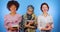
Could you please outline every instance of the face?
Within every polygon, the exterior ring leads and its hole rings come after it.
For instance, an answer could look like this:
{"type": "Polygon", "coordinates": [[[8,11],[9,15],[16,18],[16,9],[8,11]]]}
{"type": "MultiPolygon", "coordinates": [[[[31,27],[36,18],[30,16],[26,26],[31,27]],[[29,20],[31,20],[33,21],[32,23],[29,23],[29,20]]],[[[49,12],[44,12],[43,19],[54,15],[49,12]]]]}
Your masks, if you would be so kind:
{"type": "Polygon", "coordinates": [[[16,6],[14,5],[13,4],[10,8],[11,13],[12,12],[16,12],[16,6]]]}
{"type": "Polygon", "coordinates": [[[33,13],[33,9],[30,7],[29,6],[27,13],[30,15],[33,13]]]}
{"type": "Polygon", "coordinates": [[[48,9],[47,5],[43,5],[42,8],[43,13],[47,13],[48,9]]]}

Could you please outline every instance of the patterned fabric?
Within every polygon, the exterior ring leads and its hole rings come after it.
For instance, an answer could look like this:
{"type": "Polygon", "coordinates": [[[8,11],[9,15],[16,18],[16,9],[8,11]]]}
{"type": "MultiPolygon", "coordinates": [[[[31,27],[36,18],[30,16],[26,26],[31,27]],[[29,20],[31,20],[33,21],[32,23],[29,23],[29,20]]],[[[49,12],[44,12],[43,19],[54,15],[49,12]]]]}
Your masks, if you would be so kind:
{"type": "Polygon", "coordinates": [[[19,30],[19,21],[20,23],[22,19],[21,15],[17,14],[16,14],[13,16],[12,17],[9,13],[8,15],[5,15],[4,19],[4,23],[5,27],[7,30],[7,32],[17,32],[15,31],[8,30],[9,27],[18,27],[19,30]]]}
{"type": "Polygon", "coordinates": [[[30,15],[25,14],[24,16],[23,14],[23,19],[24,25],[23,23],[25,30],[25,32],[35,32],[36,29],[36,24],[37,24],[36,20],[36,16],[33,14],[29,16],[30,15]],[[28,21],[27,20],[34,20],[34,24],[31,26],[35,27],[34,29],[32,28],[27,28],[26,29],[25,24],[27,24],[28,21]],[[29,18],[30,18],[31,19],[29,19],[29,18]]]}
{"type": "Polygon", "coordinates": [[[51,32],[51,30],[45,30],[47,31],[42,30],[41,32],[51,32]]]}
{"type": "MultiPolygon", "coordinates": [[[[40,31],[42,27],[43,28],[47,28],[46,27],[47,24],[51,24],[53,29],[53,20],[52,16],[48,14],[45,18],[43,14],[41,14],[38,18],[38,28],[40,31]]],[[[44,32],[46,32],[45,30],[44,32]]],[[[41,32],[42,32],[43,31],[41,31],[41,32]]]]}

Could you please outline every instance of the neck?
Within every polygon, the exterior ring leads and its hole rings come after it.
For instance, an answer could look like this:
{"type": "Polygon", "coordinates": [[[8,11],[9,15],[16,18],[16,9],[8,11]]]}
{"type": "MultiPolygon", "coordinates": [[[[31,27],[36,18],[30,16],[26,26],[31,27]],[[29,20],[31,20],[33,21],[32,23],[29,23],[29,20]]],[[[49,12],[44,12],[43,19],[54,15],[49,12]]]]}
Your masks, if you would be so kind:
{"type": "Polygon", "coordinates": [[[31,15],[33,14],[28,14],[27,12],[27,15],[31,15]]]}
{"type": "Polygon", "coordinates": [[[9,13],[13,16],[17,13],[15,12],[14,12],[9,13]]]}
{"type": "Polygon", "coordinates": [[[49,13],[44,13],[42,14],[46,17],[48,14],[49,13]]]}

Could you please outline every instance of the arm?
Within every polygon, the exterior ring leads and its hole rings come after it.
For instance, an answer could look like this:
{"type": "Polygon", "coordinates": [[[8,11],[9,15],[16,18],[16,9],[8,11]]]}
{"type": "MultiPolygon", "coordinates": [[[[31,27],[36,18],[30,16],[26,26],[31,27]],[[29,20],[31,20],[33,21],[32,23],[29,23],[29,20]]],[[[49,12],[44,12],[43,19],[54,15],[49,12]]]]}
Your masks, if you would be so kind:
{"type": "Polygon", "coordinates": [[[41,24],[40,17],[37,18],[38,24],[38,29],[41,30],[42,28],[41,24]]]}
{"type": "Polygon", "coordinates": [[[8,25],[6,24],[8,24],[7,17],[6,15],[4,18],[4,25],[6,29],[8,29],[8,25]]]}
{"type": "Polygon", "coordinates": [[[43,25],[41,21],[41,17],[39,16],[37,20],[38,22],[38,29],[41,30],[49,30],[41,25],[43,25]]]}
{"type": "Polygon", "coordinates": [[[54,25],[52,15],[50,18],[51,23],[51,27],[54,28],[54,25]]]}
{"type": "Polygon", "coordinates": [[[50,17],[50,22],[47,24],[49,24],[49,28],[47,29],[51,29],[54,28],[53,19],[51,15],[50,17]]]}
{"type": "Polygon", "coordinates": [[[33,24],[33,26],[30,25],[29,28],[33,28],[36,29],[37,27],[37,19],[35,15],[33,15],[32,18],[34,20],[30,20],[29,23],[29,24],[33,24]]]}
{"type": "Polygon", "coordinates": [[[22,21],[23,23],[23,18],[24,17],[20,16],[18,21],[19,25],[19,29],[22,28],[22,23],[23,25],[22,21]]]}
{"type": "Polygon", "coordinates": [[[18,21],[19,24],[22,20],[22,16],[19,16],[18,21]]]}

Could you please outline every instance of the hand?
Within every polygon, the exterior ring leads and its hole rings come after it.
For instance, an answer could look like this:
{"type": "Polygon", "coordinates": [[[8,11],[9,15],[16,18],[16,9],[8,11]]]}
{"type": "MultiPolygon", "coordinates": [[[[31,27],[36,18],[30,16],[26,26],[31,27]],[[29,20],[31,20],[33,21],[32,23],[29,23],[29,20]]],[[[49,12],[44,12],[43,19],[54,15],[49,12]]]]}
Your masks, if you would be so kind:
{"type": "Polygon", "coordinates": [[[33,26],[29,26],[29,28],[36,28],[33,26]]]}
{"type": "Polygon", "coordinates": [[[30,22],[29,24],[25,24],[25,27],[29,27],[30,26],[30,22]]]}
{"type": "Polygon", "coordinates": [[[46,28],[41,28],[41,30],[49,30],[46,28]]]}
{"type": "Polygon", "coordinates": [[[11,27],[7,28],[10,30],[13,30],[13,28],[11,27]]]}
{"type": "Polygon", "coordinates": [[[49,25],[48,30],[51,30],[53,28],[50,26],[49,25]]]}
{"type": "Polygon", "coordinates": [[[47,30],[51,30],[52,28],[53,27],[49,24],[46,25],[47,30]]]}
{"type": "Polygon", "coordinates": [[[52,25],[48,23],[47,22],[46,27],[51,27],[52,29],[52,25]]]}
{"type": "Polygon", "coordinates": [[[34,23],[32,19],[30,22],[29,20],[29,24],[33,24],[34,23]]]}
{"type": "Polygon", "coordinates": [[[17,30],[19,28],[15,27],[9,27],[9,30],[17,30]]]}

